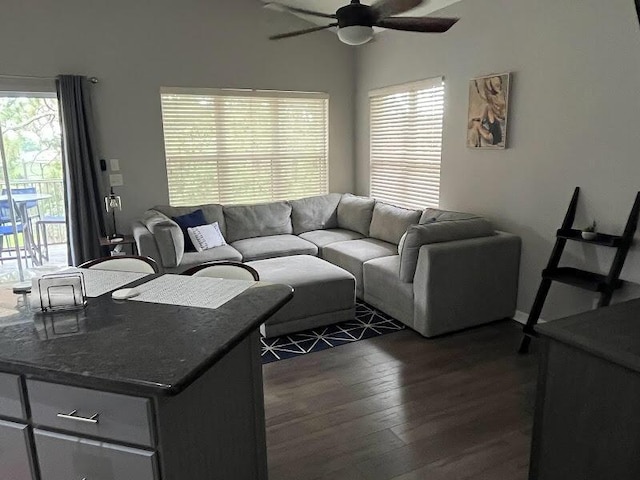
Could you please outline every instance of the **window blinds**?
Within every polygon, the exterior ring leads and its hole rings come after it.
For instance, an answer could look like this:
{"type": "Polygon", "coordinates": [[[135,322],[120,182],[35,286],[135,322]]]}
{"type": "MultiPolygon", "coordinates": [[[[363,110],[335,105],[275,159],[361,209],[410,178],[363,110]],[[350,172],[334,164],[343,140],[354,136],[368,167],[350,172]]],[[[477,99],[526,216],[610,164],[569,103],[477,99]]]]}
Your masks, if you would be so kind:
{"type": "Polygon", "coordinates": [[[439,202],[440,171],[444,107],[444,91],[443,78],[439,77],[419,82],[391,87],[370,92],[370,195],[378,199],[409,208],[437,207],[439,202]]]}
{"type": "Polygon", "coordinates": [[[261,91],[162,88],[161,95],[166,161],[170,201],[175,206],[209,203],[235,204],[299,198],[300,197],[328,193],[328,95],[316,93],[261,91]]]}

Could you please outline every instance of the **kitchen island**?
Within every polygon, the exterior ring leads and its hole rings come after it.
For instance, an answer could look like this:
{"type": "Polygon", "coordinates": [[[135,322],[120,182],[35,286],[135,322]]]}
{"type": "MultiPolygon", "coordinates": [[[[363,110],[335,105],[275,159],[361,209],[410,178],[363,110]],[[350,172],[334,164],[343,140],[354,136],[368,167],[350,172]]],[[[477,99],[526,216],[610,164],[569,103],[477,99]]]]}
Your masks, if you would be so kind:
{"type": "Polygon", "coordinates": [[[542,349],[535,417],[534,422],[529,479],[533,480],[596,479],[632,480],[640,478],[640,421],[638,415],[640,400],[640,300],[636,299],[546,323],[535,328],[542,340],[542,349]]]}
{"type": "MultiPolygon", "coordinates": [[[[3,309],[0,321],[0,476],[12,480],[98,480],[267,479],[263,393],[258,327],[293,296],[292,287],[257,283],[215,309],[155,303],[113,300],[109,293],[89,299],[86,309],[45,314],[25,308],[3,309]]],[[[149,276],[130,285],[141,285],[158,276],[149,276]]]]}

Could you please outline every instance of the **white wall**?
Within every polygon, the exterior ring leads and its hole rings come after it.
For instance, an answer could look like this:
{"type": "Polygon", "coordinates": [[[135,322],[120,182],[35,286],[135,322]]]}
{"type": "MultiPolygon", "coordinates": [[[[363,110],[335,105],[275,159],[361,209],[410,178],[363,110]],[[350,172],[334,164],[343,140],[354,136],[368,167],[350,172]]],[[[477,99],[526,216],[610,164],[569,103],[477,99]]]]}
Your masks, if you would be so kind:
{"type": "MultiPolygon", "coordinates": [[[[603,231],[620,234],[640,183],[640,156],[638,138],[640,119],[640,31],[632,0],[465,0],[436,13],[442,16],[457,16],[463,19],[448,34],[438,36],[393,32],[379,34],[377,41],[360,49],[357,59],[357,154],[356,177],[358,193],[368,193],[368,90],[444,74],[447,99],[445,116],[441,187],[441,208],[475,212],[489,217],[499,228],[522,236],[523,244],[518,309],[529,312],[544,267],[575,185],[583,188],[577,223],[582,226],[595,217],[603,231]],[[510,148],[504,151],[472,151],[465,147],[467,116],[468,81],[476,75],[513,71],[509,137],[510,148]]],[[[573,288],[555,284],[542,317],[553,318],[591,308],[593,296],[573,288]]],[[[580,266],[593,269],[607,269],[611,255],[600,247],[573,245],[564,258],[580,266]]],[[[635,248],[627,261],[622,277],[635,282],[640,281],[640,256],[635,248]]],[[[633,287],[617,299],[640,295],[633,287]]]]}
{"type": "Polygon", "coordinates": [[[343,45],[329,32],[321,32],[296,39],[273,42],[267,40],[268,35],[308,27],[308,23],[289,15],[263,9],[259,0],[120,0],[98,1],[74,0],[42,1],[34,0],[9,1],[0,15],[0,74],[52,76],[62,73],[74,73],[99,77],[100,83],[95,86],[94,98],[102,158],[119,158],[126,186],[116,190],[122,194],[125,210],[120,218],[127,224],[152,205],[168,203],[168,194],[163,144],[159,90],[160,86],[221,87],[315,91],[330,93],[330,190],[335,191],[352,191],[354,186],[353,149],[353,50],[343,45]]]}

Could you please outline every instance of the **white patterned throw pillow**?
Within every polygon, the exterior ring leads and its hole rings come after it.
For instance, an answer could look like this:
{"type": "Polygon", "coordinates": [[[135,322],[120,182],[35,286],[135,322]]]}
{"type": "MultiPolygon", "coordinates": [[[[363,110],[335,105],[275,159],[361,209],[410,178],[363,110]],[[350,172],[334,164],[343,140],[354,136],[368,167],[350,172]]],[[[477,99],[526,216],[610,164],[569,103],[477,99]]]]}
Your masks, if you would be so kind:
{"type": "Polygon", "coordinates": [[[190,237],[197,251],[200,252],[220,246],[227,245],[227,244],[220,230],[218,222],[215,222],[211,224],[194,227],[190,227],[187,229],[189,237],[190,237]]]}

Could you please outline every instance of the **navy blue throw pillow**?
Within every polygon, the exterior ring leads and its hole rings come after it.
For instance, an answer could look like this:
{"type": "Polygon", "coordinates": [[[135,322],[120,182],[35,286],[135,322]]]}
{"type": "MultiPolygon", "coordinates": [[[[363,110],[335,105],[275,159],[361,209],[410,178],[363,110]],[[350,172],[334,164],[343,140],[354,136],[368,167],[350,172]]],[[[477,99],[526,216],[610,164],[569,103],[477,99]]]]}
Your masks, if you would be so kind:
{"type": "Polygon", "coordinates": [[[207,223],[202,209],[198,209],[191,213],[176,217],[172,217],[172,220],[178,224],[182,231],[185,243],[185,251],[192,252],[196,250],[187,232],[187,228],[200,226],[208,224],[207,223]]]}

